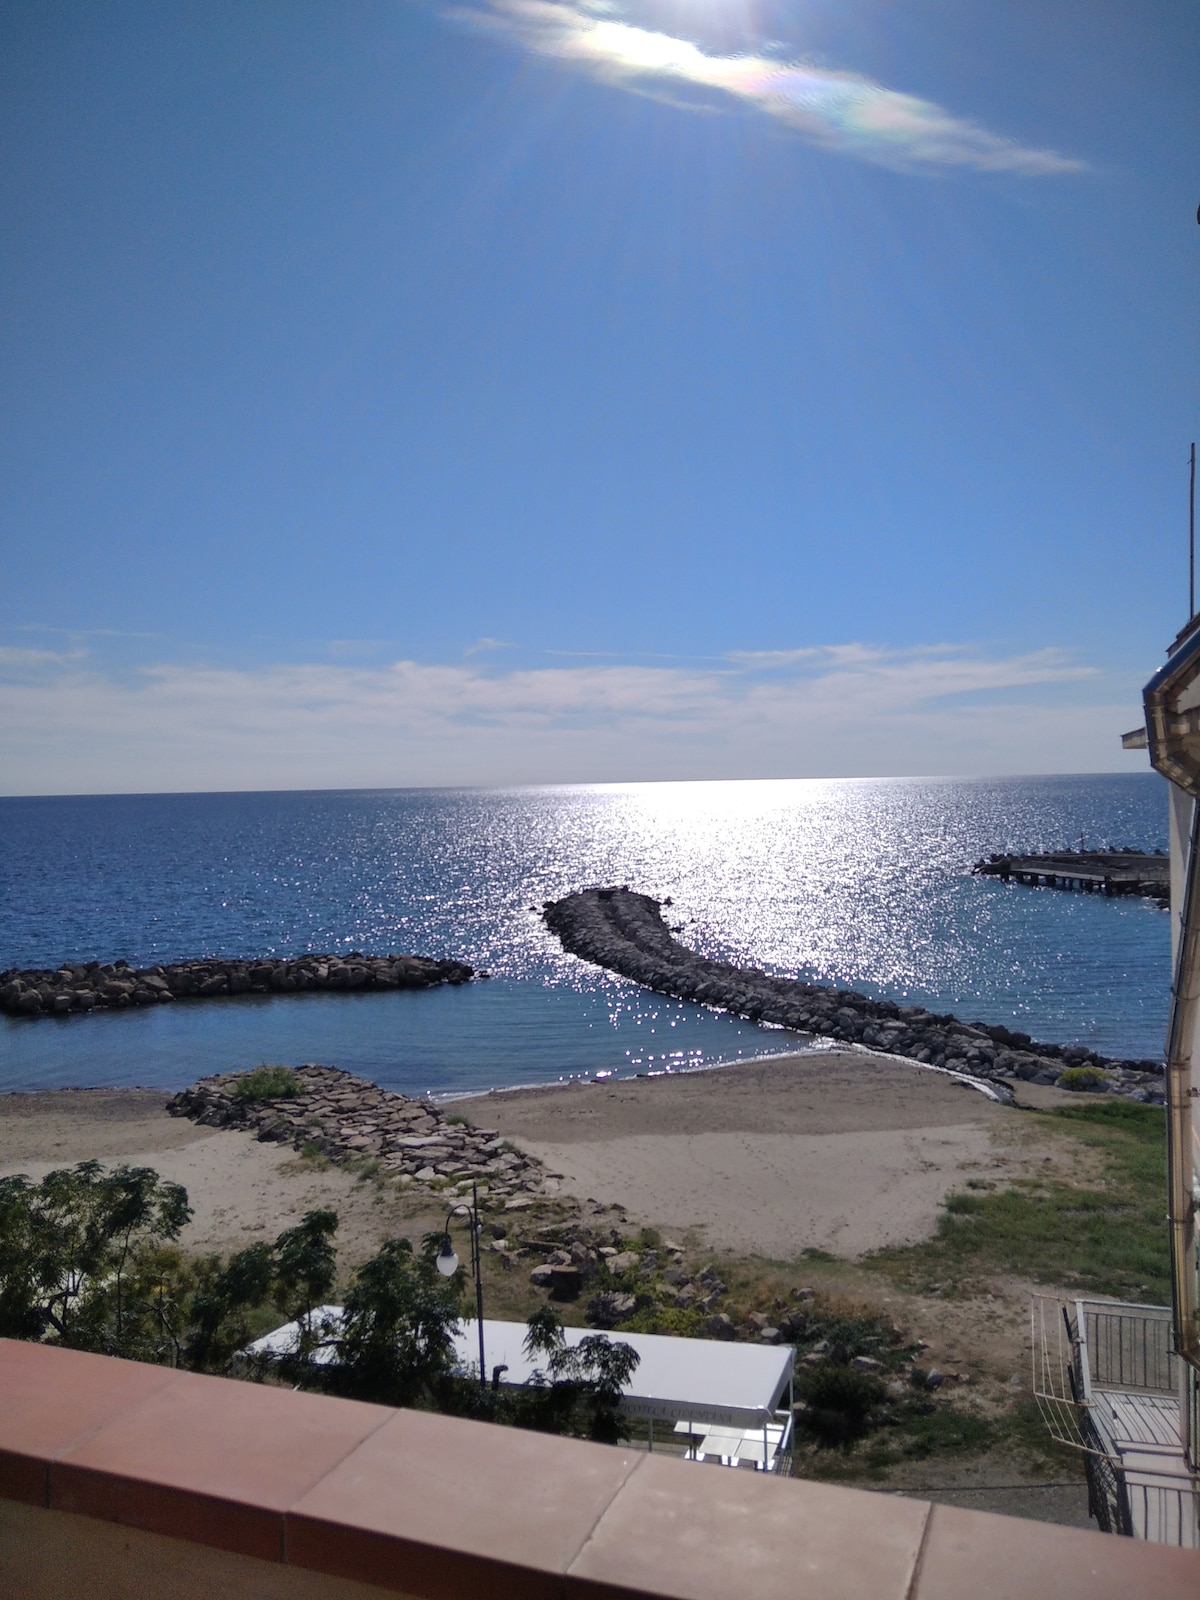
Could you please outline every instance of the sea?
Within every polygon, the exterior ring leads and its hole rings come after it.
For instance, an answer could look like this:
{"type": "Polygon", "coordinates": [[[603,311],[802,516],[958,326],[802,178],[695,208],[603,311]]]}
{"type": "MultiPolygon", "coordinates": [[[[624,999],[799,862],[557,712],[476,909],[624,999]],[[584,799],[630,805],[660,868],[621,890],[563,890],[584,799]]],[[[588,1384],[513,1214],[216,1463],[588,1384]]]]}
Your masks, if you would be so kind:
{"type": "Polygon", "coordinates": [[[706,955],[1023,1030],[1041,1041],[1080,1042],[1107,1055],[1162,1059],[1169,995],[1169,915],[1151,902],[1038,889],[972,876],[971,864],[993,851],[1105,846],[1166,848],[1166,784],[1155,773],[976,780],[926,779],[685,782],[504,788],[0,798],[0,969],[123,958],[138,966],[198,957],[403,952],[465,960],[489,978],[433,991],[265,996],[39,1020],[0,1019],[0,1090],[109,1085],[181,1086],[204,1074],[270,1063],[331,1063],[408,1094],[452,1095],[586,1077],[688,1070],[813,1047],[811,1039],[656,995],[566,954],[541,921],[542,902],[593,884],[623,884],[670,901],[680,939],[706,955]]]}

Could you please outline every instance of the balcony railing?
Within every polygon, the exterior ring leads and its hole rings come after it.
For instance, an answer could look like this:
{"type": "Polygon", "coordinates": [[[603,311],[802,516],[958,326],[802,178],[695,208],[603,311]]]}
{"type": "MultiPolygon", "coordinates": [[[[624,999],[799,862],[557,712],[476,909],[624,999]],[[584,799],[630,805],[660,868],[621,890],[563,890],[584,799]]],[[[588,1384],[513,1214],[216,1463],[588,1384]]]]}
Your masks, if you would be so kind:
{"type": "Polygon", "coordinates": [[[1155,1542],[1200,1549],[1200,1482],[1188,1463],[1182,1407],[1183,1366],[1174,1350],[1170,1309],[1084,1299],[1069,1301],[1037,1296],[1032,1309],[1033,1388],[1051,1435],[1083,1453],[1089,1489],[1089,1508],[1101,1530],[1155,1542]]]}

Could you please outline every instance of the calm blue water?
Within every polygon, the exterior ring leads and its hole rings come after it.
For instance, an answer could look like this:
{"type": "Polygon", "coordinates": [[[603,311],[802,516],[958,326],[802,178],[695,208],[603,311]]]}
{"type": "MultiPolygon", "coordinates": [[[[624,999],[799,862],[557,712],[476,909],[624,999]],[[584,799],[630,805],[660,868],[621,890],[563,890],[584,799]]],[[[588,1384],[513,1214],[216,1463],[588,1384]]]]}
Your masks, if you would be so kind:
{"type": "Polygon", "coordinates": [[[0,968],[124,957],[137,965],[201,955],[289,954],[308,950],[395,950],[461,958],[494,974],[491,982],[427,993],[280,997],[28,1022],[0,1019],[0,1088],[129,1083],[177,1086],[207,1072],[271,1061],[329,1061],[410,1093],[549,1081],[574,1073],[707,1064],[788,1049],[796,1037],[660,998],[564,955],[533,907],[578,887],[612,881],[673,898],[685,941],[708,954],[1022,1028],[1041,1039],[1084,1042],[1111,1055],[1161,1056],[1168,1003],[1169,916],[1146,903],[1009,886],[969,876],[971,862],[992,850],[1058,848],[1085,833],[1088,845],[1166,846],[1166,794],[1161,778],[1147,775],[1021,779],[716,782],[536,788],[0,799],[0,968]]]}

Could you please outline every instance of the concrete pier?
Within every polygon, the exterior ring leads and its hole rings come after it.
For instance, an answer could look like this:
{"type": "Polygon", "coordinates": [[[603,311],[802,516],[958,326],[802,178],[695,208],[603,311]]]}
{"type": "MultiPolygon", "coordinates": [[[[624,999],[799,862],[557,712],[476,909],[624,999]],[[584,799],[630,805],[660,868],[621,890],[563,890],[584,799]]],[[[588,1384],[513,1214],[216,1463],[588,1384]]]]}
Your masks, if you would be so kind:
{"type": "Polygon", "coordinates": [[[1153,899],[1165,908],[1169,899],[1169,857],[1135,851],[1104,850],[1095,852],[1069,851],[1023,855],[995,854],[975,864],[972,870],[977,875],[1000,877],[1003,881],[1109,895],[1135,895],[1153,899]]]}

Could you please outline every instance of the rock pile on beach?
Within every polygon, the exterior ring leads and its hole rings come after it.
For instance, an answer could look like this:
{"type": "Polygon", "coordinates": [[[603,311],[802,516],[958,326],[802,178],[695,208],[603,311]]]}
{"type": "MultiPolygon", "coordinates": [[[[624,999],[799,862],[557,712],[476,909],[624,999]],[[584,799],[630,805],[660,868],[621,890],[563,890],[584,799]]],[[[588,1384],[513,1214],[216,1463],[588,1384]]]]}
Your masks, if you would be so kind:
{"type": "MultiPolygon", "coordinates": [[[[703,1331],[711,1337],[732,1339],[739,1336],[760,1339],[768,1319],[748,1320],[742,1328],[728,1315],[714,1310],[728,1291],[713,1265],[689,1270],[683,1249],[674,1241],[656,1238],[654,1244],[630,1237],[625,1227],[624,1206],[601,1207],[590,1220],[578,1215],[541,1225],[502,1221],[491,1224],[494,1237],[490,1247],[511,1265],[538,1258],[528,1275],[533,1286],[547,1290],[554,1300],[574,1300],[587,1290],[585,1313],[590,1325],[611,1330],[643,1310],[689,1310],[704,1318],[703,1331]],[[617,1226],[602,1219],[600,1212],[606,1210],[615,1214],[617,1226]]],[[[768,1328],[766,1342],[777,1342],[777,1330],[768,1328]]]]}
{"type": "Polygon", "coordinates": [[[496,1131],[469,1126],[436,1104],[408,1098],[339,1069],[312,1064],[299,1067],[291,1075],[298,1093],[277,1098],[244,1098],[236,1088],[250,1074],[230,1073],[209,1076],[174,1096],[166,1108],[172,1115],[185,1116],[205,1126],[241,1128],[254,1132],[260,1141],[291,1144],[296,1150],[310,1150],[336,1162],[375,1162],[379,1173],[411,1185],[448,1190],[476,1183],[480,1193],[496,1200],[542,1192],[545,1174],[538,1161],[510,1147],[496,1131]]]}
{"type": "Polygon", "coordinates": [[[1159,1103],[1164,1099],[1162,1063],[1104,1058],[1081,1046],[1036,1043],[1027,1035],[1000,1025],[970,1023],[910,1006],[709,960],[677,942],[661,913],[672,901],[659,901],[624,887],[590,888],[543,905],[544,920],[568,951],[664,994],[797,1031],[859,1045],[987,1082],[1003,1096],[1013,1080],[1120,1094],[1134,1099],[1159,1103]]]}
{"type": "Polygon", "coordinates": [[[0,1011],[14,1016],[35,1017],[160,1004],[180,999],[214,999],[245,994],[283,994],[307,991],[356,991],[421,988],[466,982],[475,976],[473,969],[460,962],[405,955],[368,956],[355,952],[345,955],[305,955],[297,958],[244,960],[202,959],[136,970],[125,961],[66,964],[56,969],[11,969],[0,973],[0,1011]]]}

